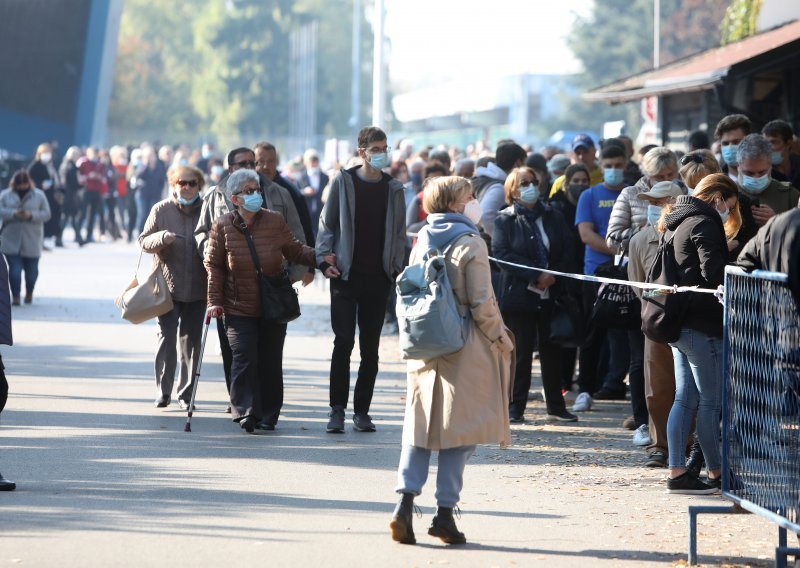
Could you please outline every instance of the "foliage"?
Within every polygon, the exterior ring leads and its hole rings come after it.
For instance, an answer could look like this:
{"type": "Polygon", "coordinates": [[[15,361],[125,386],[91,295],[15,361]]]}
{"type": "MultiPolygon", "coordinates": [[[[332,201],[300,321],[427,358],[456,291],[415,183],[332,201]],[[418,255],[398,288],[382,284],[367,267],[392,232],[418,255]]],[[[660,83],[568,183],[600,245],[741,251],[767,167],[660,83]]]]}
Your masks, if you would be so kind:
{"type": "Polygon", "coordinates": [[[726,11],[722,25],[722,33],[721,42],[723,45],[737,41],[753,35],[757,32],[756,23],[764,0],[733,0],[726,11]]]}

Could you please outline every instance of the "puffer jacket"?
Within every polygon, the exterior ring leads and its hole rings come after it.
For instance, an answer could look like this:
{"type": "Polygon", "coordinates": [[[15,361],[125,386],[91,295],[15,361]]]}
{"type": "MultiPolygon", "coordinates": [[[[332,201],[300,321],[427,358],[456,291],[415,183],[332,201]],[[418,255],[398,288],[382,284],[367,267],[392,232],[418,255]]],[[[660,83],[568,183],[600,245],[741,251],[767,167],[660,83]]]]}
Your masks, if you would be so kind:
{"type": "Polygon", "coordinates": [[[200,217],[201,203],[200,199],[190,206],[179,204],[173,197],[159,202],[153,207],[145,223],[144,228],[139,238],[139,242],[145,252],[154,254],[154,268],[160,266],[174,301],[185,302],[200,301],[206,299],[207,279],[206,270],[192,238],[192,233],[200,217]],[[175,233],[178,237],[173,243],[167,245],[164,241],[167,232],[175,233]]]}
{"type": "MultiPolygon", "coordinates": [[[[246,238],[239,225],[238,216],[234,211],[220,216],[213,224],[209,234],[204,264],[208,272],[208,306],[223,306],[225,314],[258,318],[261,314],[261,301],[257,274],[246,238]]],[[[262,209],[254,215],[250,229],[263,273],[268,276],[276,276],[282,272],[284,257],[291,262],[310,267],[315,267],[315,250],[295,239],[283,217],[277,213],[262,209]]]]}
{"type": "Polygon", "coordinates": [[[624,188],[615,202],[610,216],[606,239],[607,245],[617,253],[626,252],[630,238],[645,226],[647,221],[647,210],[648,202],[637,198],[637,194],[649,191],[651,184],[648,178],[644,176],[637,181],[635,185],[624,188]]]}
{"type": "MultiPolygon", "coordinates": [[[[690,196],[679,196],[670,213],[664,218],[667,231],[666,237],[670,238],[674,231],[673,245],[678,272],[678,281],[668,284],[682,286],[694,286],[715,289],[724,282],[724,272],[728,256],[727,243],[722,222],[720,216],[715,208],[701,200],[690,196]]],[[[723,337],[723,309],[715,297],[709,294],[687,292],[690,296],[687,311],[682,327],[693,329],[717,337],[723,337]]]]}

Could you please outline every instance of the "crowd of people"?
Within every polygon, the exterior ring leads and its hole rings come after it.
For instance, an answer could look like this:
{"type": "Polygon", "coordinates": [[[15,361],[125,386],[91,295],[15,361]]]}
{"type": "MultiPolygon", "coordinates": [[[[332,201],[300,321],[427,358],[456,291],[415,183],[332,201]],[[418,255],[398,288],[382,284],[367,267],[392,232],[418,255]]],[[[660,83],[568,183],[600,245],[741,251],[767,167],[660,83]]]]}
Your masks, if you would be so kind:
{"type": "Polygon", "coordinates": [[[431,248],[446,249],[446,266],[459,309],[473,323],[468,344],[461,351],[431,360],[409,362],[407,404],[397,490],[402,496],[392,520],[393,539],[413,543],[413,498],[422,491],[432,450],[440,453],[436,497],[440,508],[428,532],[450,543],[465,542],[453,519],[466,462],[477,444],[510,442],[509,425],[525,422],[534,357],[538,355],[547,421],[572,422],[599,402],[630,399],[632,443],[646,449],[645,467],[669,467],[668,490],[674,493],[712,493],[719,490],[722,308],[712,295],[692,294],[680,323],[680,338],[666,345],[643,335],[637,307],[627,318],[603,318],[599,301],[621,302],[602,284],[551,275],[548,270],[587,276],[610,275],[645,283],[660,241],[670,240],[678,267],[676,285],[715,288],[723,283],[725,265],[738,261],[752,268],[765,242],[756,232],[778,226],[800,206],[800,159],[798,143],[788,122],[769,121],[758,134],[745,115],[730,115],[716,125],[713,146],[704,131],[691,134],[687,153],[650,145],[635,153],[632,141],[624,135],[599,142],[584,134],[576,136],[568,149],[548,148],[535,153],[511,140],[499,140],[493,152],[482,142],[464,150],[428,147],[416,150],[408,140],[391,147],[385,133],[377,127],[362,128],[352,160],[324,168],[317,151],[309,150],[281,173],[276,146],[268,142],[233,149],[220,157],[209,143],[198,152],[168,147],[69,148],[57,169],[51,145],[41,144],[30,167],[14,174],[9,188],[0,193],[1,249],[8,263],[13,305],[20,305],[21,272],[26,272],[26,304],[31,302],[41,249],[64,246],[64,228],[71,224],[79,246],[103,239],[135,239],[163,272],[173,300],[172,310],[158,317],[158,345],[155,361],[156,407],[170,406],[178,371],[177,404],[188,409],[204,316],[215,317],[232,417],[246,433],[277,428],[283,403],[282,353],[288,324],[265,316],[264,281],[310,284],[317,269],[330,279],[331,322],[334,338],[330,367],[329,433],[344,433],[351,386],[350,363],[357,333],[361,355],[353,395],[353,429],[370,433],[377,429],[369,414],[379,364],[378,349],[382,333],[397,333],[393,280],[431,248]]]}

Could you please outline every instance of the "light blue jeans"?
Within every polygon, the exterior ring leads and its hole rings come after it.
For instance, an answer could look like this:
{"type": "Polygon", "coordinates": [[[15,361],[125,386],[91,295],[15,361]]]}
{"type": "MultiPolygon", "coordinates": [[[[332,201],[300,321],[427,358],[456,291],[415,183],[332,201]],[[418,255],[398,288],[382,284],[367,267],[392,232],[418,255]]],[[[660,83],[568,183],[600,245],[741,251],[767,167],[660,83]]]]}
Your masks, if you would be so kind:
{"type": "Polygon", "coordinates": [[[695,330],[683,328],[677,341],[670,344],[673,352],[676,388],[675,399],[668,418],[667,431],[670,468],[685,468],[686,462],[685,454],[686,441],[689,437],[692,419],[697,413],[696,426],[697,436],[704,455],[708,471],[720,469],[720,427],[723,363],[723,340],[695,330]]]}
{"type": "MultiPolygon", "coordinates": [[[[435,498],[439,507],[454,508],[459,501],[463,483],[463,473],[468,459],[475,451],[476,445],[468,445],[438,451],[438,468],[435,498]]],[[[398,472],[398,485],[396,489],[396,493],[410,493],[416,496],[420,495],[428,476],[431,450],[408,445],[404,445],[402,449],[398,472]]]]}

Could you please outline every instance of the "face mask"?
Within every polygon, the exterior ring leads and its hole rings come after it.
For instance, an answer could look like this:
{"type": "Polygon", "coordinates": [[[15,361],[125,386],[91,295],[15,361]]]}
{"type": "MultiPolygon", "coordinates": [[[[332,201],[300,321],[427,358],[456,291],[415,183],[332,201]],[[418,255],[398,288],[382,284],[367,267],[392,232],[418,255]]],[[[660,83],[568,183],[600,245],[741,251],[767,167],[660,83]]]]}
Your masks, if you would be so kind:
{"type": "Polygon", "coordinates": [[[178,203],[179,203],[186,206],[191,205],[196,202],[199,198],[199,195],[196,195],[195,197],[189,200],[186,199],[181,196],[178,196],[177,199],[178,203]]]}
{"type": "Polygon", "coordinates": [[[777,165],[782,164],[784,160],[784,156],[782,151],[773,151],[771,154],[771,161],[772,165],[777,165]]]}
{"type": "Polygon", "coordinates": [[[128,162],[126,158],[120,158],[118,163],[122,166],[126,166],[128,162]]]}
{"type": "Polygon", "coordinates": [[[586,187],[580,184],[570,184],[567,189],[567,191],[573,200],[577,203],[578,200],[581,194],[586,188],[586,187]]]}
{"type": "Polygon", "coordinates": [[[624,172],[622,169],[608,168],[604,168],[604,183],[608,186],[617,186],[623,183],[624,176],[624,172]]]}
{"type": "Polygon", "coordinates": [[[138,167],[142,164],[142,160],[140,159],[134,159],[132,163],[134,165],[132,166],[138,167]]]}
{"type": "Polygon", "coordinates": [[[467,203],[466,203],[463,214],[471,221],[476,225],[480,222],[482,215],[482,211],[479,203],[477,199],[473,199],[467,203]]]}
{"type": "Polygon", "coordinates": [[[50,162],[52,158],[52,154],[48,152],[44,152],[46,153],[42,153],[40,157],[42,162],[44,163],[48,163],[50,162]]]}
{"type": "Polygon", "coordinates": [[[415,172],[410,174],[410,181],[413,185],[418,187],[422,185],[423,179],[423,174],[420,172],[415,172]]]}
{"type": "Polygon", "coordinates": [[[738,144],[734,145],[723,146],[721,149],[721,154],[722,158],[727,165],[732,166],[736,166],[738,162],[737,163],[737,158],[738,144]]]}
{"type": "Polygon", "coordinates": [[[693,194],[694,190],[695,189],[688,186],[686,186],[687,188],[687,193],[690,197],[693,194]]]}
{"type": "Polygon", "coordinates": [[[660,218],[663,208],[662,206],[652,205],[653,204],[647,206],[647,220],[649,224],[655,226],[660,218]]]}
{"type": "Polygon", "coordinates": [[[721,218],[723,224],[727,223],[729,216],[730,212],[726,209],[725,211],[721,211],[717,210],[721,218]]]}
{"type": "Polygon", "coordinates": [[[244,196],[242,207],[246,210],[250,212],[254,213],[260,210],[263,200],[262,196],[259,191],[250,195],[244,196]]]}
{"type": "Polygon", "coordinates": [[[532,204],[536,203],[539,197],[539,191],[537,186],[532,184],[528,184],[520,187],[520,200],[524,203],[528,204],[532,204]]]}
{"type": "Polygon", "coordinates": [[[762,193],[766,189],[770,182],[770,176],[768,175],[757,177],[742,175],[741,185],[746,193],[757,195],[762,193]]]}
{"type": "Polygon", "coordinates": [[[384,152],[381,153],[369,155],[369,165],[373,168],[377,170],[381,170],[389,165],[389,158],[388,153],[384,152]]]}
{"type": "Polygon", "coordinates": [[[310,175],[318,175],[320,172],[320,168],[318,167],[311,167],[307,168],[307,173],[310,175]]]}
{"type": "Polygon", "coordinates": [[[209,150],[202,150],[202,152],[201,154],[204,159],[208,159],[214,154],[209,150]]]}
{"type": "Polygon", "coordinates": [[[224,168],[221,166],[213,166],[211,169],[211,174],[212,176],[216,176],[217,178],[221,178],[224,173],[224,168]]]}

